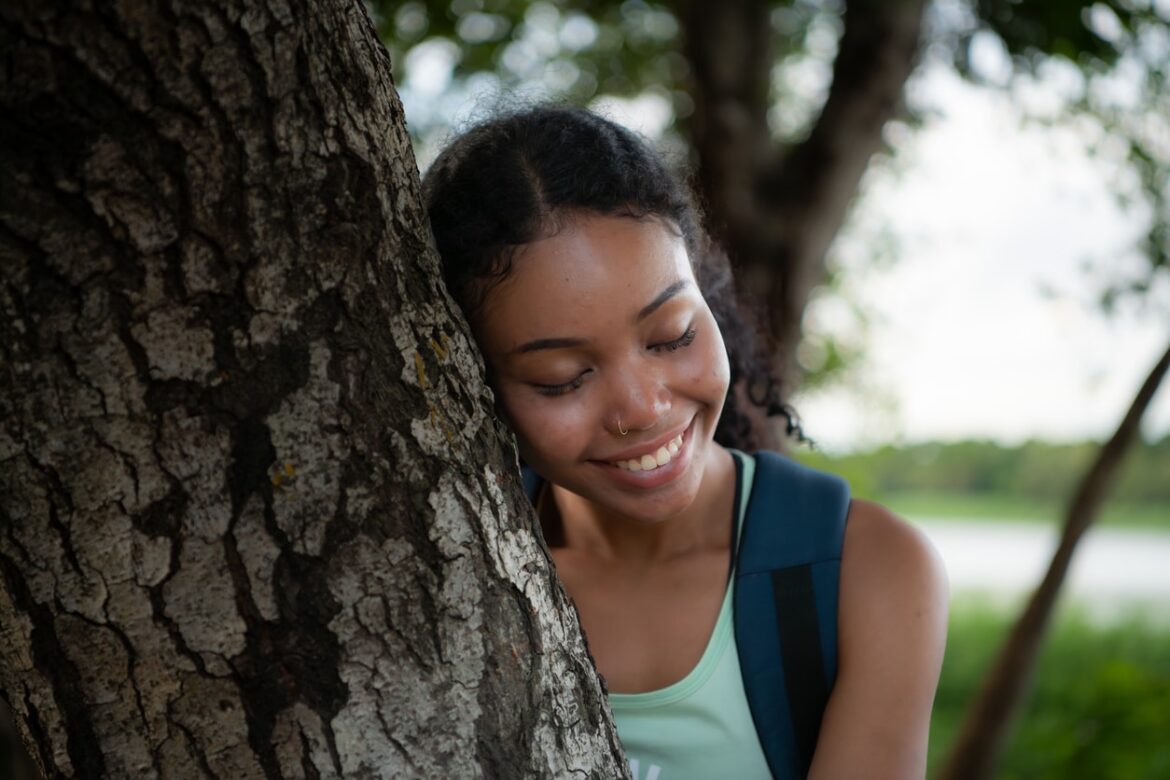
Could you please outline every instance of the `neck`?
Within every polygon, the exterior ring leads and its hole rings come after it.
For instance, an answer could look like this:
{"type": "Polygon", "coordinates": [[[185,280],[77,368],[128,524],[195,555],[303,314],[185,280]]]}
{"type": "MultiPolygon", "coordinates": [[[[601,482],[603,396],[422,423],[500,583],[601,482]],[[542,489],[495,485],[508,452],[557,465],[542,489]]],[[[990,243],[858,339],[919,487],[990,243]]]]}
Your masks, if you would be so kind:
{"type": "Polygon", "coordinates": [[[550,497],[561,520],[564,547],[592,556],[635,565],[651,565],[697,553],[727,548],[730,540],[729,524],[734,505],[735,469],[731,454],[720,446],[710,446],[704,468],[704,472],[698,495],[684,511],[671,516],[653,520],[636,519],[611,511],[556,485],[551,485],[550,497]]]}

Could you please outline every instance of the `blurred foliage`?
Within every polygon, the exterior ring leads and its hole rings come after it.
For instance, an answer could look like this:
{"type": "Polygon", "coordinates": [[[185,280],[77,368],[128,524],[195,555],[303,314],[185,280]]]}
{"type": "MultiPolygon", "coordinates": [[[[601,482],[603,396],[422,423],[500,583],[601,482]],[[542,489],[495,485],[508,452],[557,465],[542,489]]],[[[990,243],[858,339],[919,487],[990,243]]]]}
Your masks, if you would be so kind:
{"type": "MultiPolygon", "coordinates": [[[[855,494],[890,502],[902,511],[909,511],[892,497],[903,494],[1010,496],[1032,502],[1035,507],[1052,509],[1071,495],[1076,482],[1094,458],[1099,445],[1093,441],[1066,445],[1032,440],[1014,448],[990,441],[963,441],[883,447],[834,458],[817,451],[798,451],[795,456],[810,465],[838,473],[848,479],[855,494]]],[[[1158,517],[1170,528],[1170,435],[1153,442],[1139,441],[1127,456],[1109,501],[1145,506],[1155,510],[1146,516],[1158,517]]]]}
{"type": "Polygon", "coordinates": [[[598,92],[629,95],[653,86],[670,85],[686,73],[678,52],[678,26],[673,15],[661,6],[639,2],[583,2],[579,0],[460,0],[399,3],[373,0],[370,4],[381,34],[400,73],[409,77],[411,49],[422,42],[440,40],[456,42],[460,49],[454,65],[454,76],[461,79],[476,73],[494,72],[505,87],[540,82],[572,102],[587,100],[598,92]]]}
{"type": "MultiPolygon", "coordinates": [[[[1170,627],[1138,616],[1107,626],[1097,625],[1080,614],[1059,614],[1040,657],[1030,695],[996,776],[999,780],[1148,780],[1170,777],[1170,652],[1170,627]]],[[[985,608],[960,605],[952,611],[946,656],[932,718],[930,765],[942,759],[1012,619],[1007,615],[985,608]]]]}
{"type": "MultiPolygon", "coordinates": [[[[1103,27],[1102,15],[1111,16],[1114,25],[1132,35],[1149,21],[1159,21],[1152,3],[1139,0],[1100,0],[1088,3],[1077,0],[1047,0],[1043,2],[1012,0],[976,0],[973,11],[978,24],[959,30],[958,41],[968,45],[974,34],[983,31],[993,33],[1016,60],[1017,67],[1026,71],[1034,70],[1050,57],[1060,57],[1088,70],[1101,72],[1113,66],[1126,52],[1126,41],[1103,27]]],[[[970,75],[971,66],[966,45],[955,48],[959,67],[970,75]]]]}
{"type": "MultiPolygon", "coordinates": [[[[466,113],[468,100],[494,100],[550,99],[585,105],[599,97],[656,96],[668,110],[665,123],[668,136],[691,116],[694,106],[687,87],[691,68],[683,50],[675,3],[638,0],[433,0],[398,3],[385,0],[366,0],[390,53],[400,91],[424,61],[449,63],[453,88],[445,95],[435,95],[410,115],[410,129],[421,142],[466,113]]],[[[841,24],[842,2],[792,0],[774,4],[771,20],[777,57],[773,81],[773,104],[785,109],[768,117],[779,137],[799,137],[807,130],[823,98],[841,24]]]]}
{"type": "Polygon", "coordinates": [[[1090,140],[1091,152],[1109,163],[1114,174],[1107,183],[1124,208],[1147,226],[1136,248],[1149,263],[1143,268],[1105,268],[1100,306],[1110,313],[1122,300],[1133,300],[1164,315],[1170,305],[1165,296],[1148,299],[1158,280],[1170,275],[1170,84],[1170,5],[1160,0],[1124,0],[1029,2],[1014,0],[976,0],[977,18],[953,30],[951,47],[958,72],[975,80],[1025,92],[1045,77],[1062,83],[1062,100],[1032,111],[1035,117],[1046,122],[1076,122],[1090,140]],[[981,71],[971,54],[980,35],[993,37],[1010,59],[1012,72],[1005,78],[981,71]]]}

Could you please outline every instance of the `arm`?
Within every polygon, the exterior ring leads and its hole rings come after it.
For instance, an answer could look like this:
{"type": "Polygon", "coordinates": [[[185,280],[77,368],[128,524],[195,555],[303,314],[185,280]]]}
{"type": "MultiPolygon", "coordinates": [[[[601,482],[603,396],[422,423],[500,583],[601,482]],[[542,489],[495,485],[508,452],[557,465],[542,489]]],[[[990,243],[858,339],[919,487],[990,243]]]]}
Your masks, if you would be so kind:
{"type": "Polygon", "coordinates": [[[862,777],[880,780],[924,777],[930,714],[945,647],[948,592],[945,571],[936,552],[921,533],[875,503],[854,501],[850,510],[842,558],[839,613],[839,668],[837,680],[828,702],[809,776],[814,779],[862,777]]]}

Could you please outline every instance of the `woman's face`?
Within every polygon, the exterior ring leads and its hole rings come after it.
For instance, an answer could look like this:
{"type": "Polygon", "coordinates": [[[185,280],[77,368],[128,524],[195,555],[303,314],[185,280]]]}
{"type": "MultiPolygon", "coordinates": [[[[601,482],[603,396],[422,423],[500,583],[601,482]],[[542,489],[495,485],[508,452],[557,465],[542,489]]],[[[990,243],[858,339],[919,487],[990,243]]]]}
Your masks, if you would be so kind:
{"type": "Polygon", "coordinates": [[[661,221],[587,214],[574,217],[555,235],[528,244],[517,253],[509,275],[489,291],[475,326],[501,407],[517,436],[521,455],[542,477],[583,497],[609,512],[645,521],[665,519],[686,509],[697,496],[709,460],[717,456],[712,438],[730,381],[727,357],[717,325],[697,287],[683,239],[661,221]]]}

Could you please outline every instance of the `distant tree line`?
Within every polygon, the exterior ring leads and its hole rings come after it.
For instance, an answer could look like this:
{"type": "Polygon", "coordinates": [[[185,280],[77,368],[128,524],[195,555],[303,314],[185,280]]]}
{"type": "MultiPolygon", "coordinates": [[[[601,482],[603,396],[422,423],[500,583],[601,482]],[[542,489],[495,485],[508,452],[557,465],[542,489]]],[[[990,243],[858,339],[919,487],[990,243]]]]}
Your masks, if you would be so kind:
{"type": "MultiPolygon", "coordinates": [[[[1091,441],[1061,444],[1042,441],[1030,441],[1018,446],[1007,446],[988,440],[965,440],[954,442],[933,442],[896,446],[885,446],[840,457],[830,457],[818,452],[800,454],[800,459],[835,471],[847,477],[858,495],[880,496],[905,492],[933,492],[1010,495],[1047,502],[1064,500],[1099,448],[1099,444],[1091,441]]],[[[1159,440],[1139,442],[1128,455],[1113,494],[1115,499],[1128,503],[1165,504],[1170,524],[1170,438],[1169,434],[1159,440]]]]}

